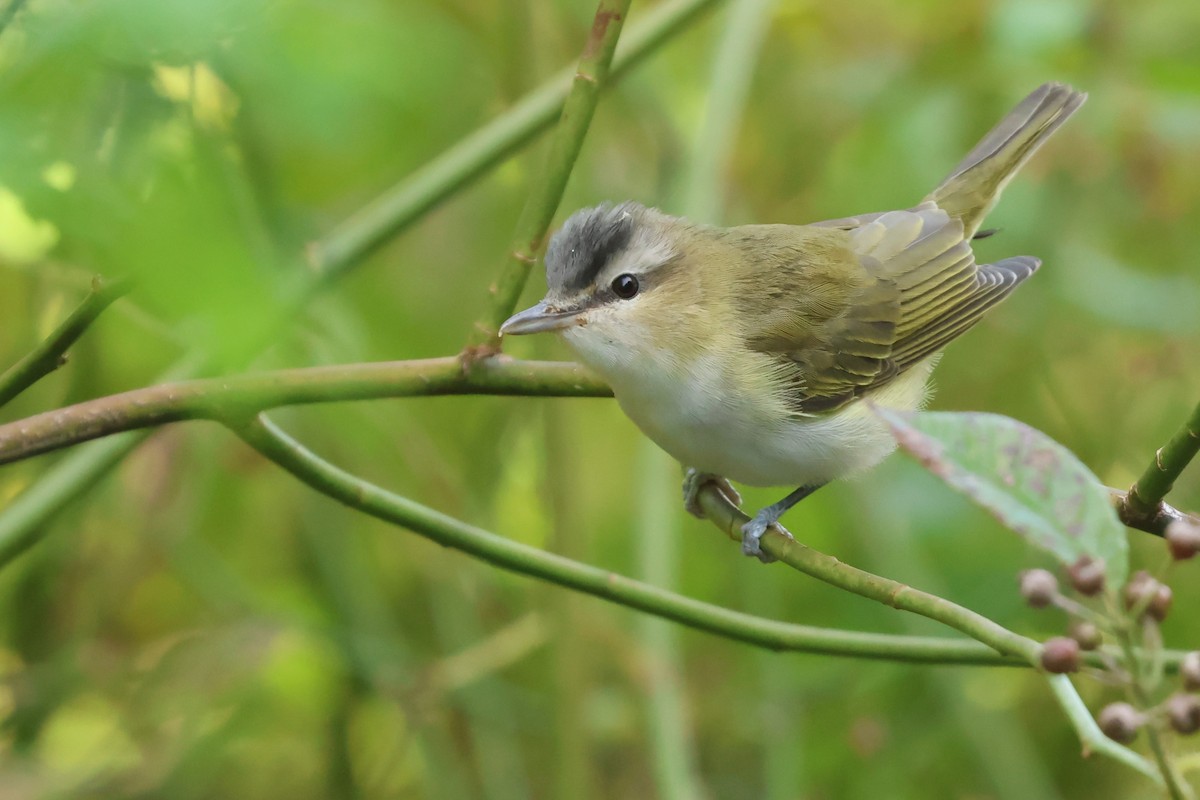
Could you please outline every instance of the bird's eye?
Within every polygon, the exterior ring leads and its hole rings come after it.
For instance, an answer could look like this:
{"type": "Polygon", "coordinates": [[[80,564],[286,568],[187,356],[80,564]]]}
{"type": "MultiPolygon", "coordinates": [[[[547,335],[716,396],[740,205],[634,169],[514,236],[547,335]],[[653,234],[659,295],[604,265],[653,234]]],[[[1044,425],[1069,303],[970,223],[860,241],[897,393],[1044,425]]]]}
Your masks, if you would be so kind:
{"type": "Polygon", "coordinates": [[[635,296],[639,289],[639,283],[635,276],[628,274],[622,274],[615,278],[611,285],[614,292],[617,296],[623,299],[629,299],[635,296]]]}

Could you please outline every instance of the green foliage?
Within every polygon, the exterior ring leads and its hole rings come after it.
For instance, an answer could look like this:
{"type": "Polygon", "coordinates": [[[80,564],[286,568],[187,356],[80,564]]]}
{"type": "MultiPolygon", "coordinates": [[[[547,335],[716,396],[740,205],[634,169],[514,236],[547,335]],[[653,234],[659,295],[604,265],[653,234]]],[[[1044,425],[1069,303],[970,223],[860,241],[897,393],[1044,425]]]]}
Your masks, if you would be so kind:
{"type": "Polygon", "coordinates": [[[1124,585],[1129,571],[1127,533],[1114,512],[1107,488],[1069,450],[1028,425],[996,414],[939,412],[908,414],[879,407],[876,412],[887,422],[900,446],[939,479],[997,517],[1003,525],[1054,556],[1065,568],[1087,557],[1103,564],[1109,587],[1117,591],[1124,585]]]}
{"type": "MultiPolygon", "coordinates": [[[[451,798],[656,796],[646,682],[660,656],[646,648],[630,613],[497,571],[340,508],[260,460],[226,434],[202,423],[162,431],[45,528],[44,542],[0,574],[0,707],[5,712],[0,784],[25,797],[451,798]]],[[[93,274],[139,276],[139,289],[104,315],[72,352],[72,362],[3,409],[3,420],[150,383],[188,347],[236,352],[305,275],[304,246],[577,58],[595,4],[590,0],[88,0],[30,0],[0,41],[0,370],[17,361],[80,301],[93,274]]],[[[1065,80],[1091,93],[1089,103],[1009,187],[989,222],[1002,232],[977,244],[982,261],[1025,252],[1044,258],[1040,273],[948,352],[937,370],[936,408],[997,411],[1047,432],[1111,486],[1129,486],[1200,396],[1195,219],[1200,209],[1200,4],[1006,0],[776,4],[721,179],[725,198],[706,222],[801,222],[915,203],[1013,102],[1044,80],[1065,80]]],[[[1032,672],[919,667],[762,653],[706,635],[681,631],[675,668],[699,782],[713,798],[1141,797],[1146,785],[1117,765],[1087,759],[1032,672]]],[[[611,401],[433,398],[296,410],[278,420],[336,464],[452,515],[619,573],[636,572],[632,468],[642,438],[611,401]]],[[[444,204],[321,296],[254,366],[264,367],[455,354],[483,312],[543,148],[534,145],[444,204]]],[[[911,464],[895,458],[874,472],[820,491],[784,519],[800,539],[849,562],[952,599],[1041,639],[1063,627],[1022,608],[1014,576],[1039,556],[911,464]]],[[[711,90],[714,43],[730,21],[724,10],[642,65],[602,101],[559,216],[587,203],[631,198],[675,212],[704,206],[682,188],[711,90]]],[[[676,508],[683,546],[674,564],[680,591],[720,605],[811,625],[932,634],[942,629],[736,554],[737,548],[676,508]]],[[[1200,640],[1200,581],[1180,581],[1163,637],[1184,647],[1200,640]]],[[[0,513],[58,457],[0,468],[0,513]]],[[[1134,569],[1163,560],[1162,542],[1135,533],[1129,555],[1134,569]]],[[[1200,509],[1200,477],[1193,467],[1171,493],[1178,507],[1200,509]]],[[[513,342],[513,355],[567,358],[553,342],[513,342]]],[[[777,490],[750,490],[750,507],[777,500],[777,490]]],[[[636,0],[629,28],[652,7],[636,0]]]]}

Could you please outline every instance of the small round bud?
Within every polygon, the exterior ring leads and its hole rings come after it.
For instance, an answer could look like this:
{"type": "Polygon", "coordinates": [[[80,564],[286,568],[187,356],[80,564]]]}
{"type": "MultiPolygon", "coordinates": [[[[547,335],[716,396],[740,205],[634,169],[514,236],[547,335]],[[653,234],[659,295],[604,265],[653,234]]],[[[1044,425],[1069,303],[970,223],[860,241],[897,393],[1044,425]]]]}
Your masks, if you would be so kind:
{"type": "Polygon", "coordinates": [[[1158,582],[1145,570],[1138,570],[1129,580],[1125,587],[1124,594],[1124,601],[1126,610],[1131,610],[1136,606],[1147,607],[1157,589],[1158,582]]]}
{"type": "Polygon", "coordinates": [[[1144,717],[1130,703],[1116,702],[1104,707],[1101,711],[1097,720],[1100,728],[1107,737],[1120,743],[1127,744],[1135,739],[1138,731],[1144,722],[1144,717]]]}
{"type": "Polygon", "coordinates": [[[1070,623],[1068,630],[1068,636],[1077,642],[1082,650],[1087,651],[1095,650],[1101,645],[1103,640],[1102,633],[1096,625],[1090,622],[1082,620],[1075,620],[1070,623]]]}
{"type": "Polygon", "coordinates": [[[1180,672],[1185,688],[1190,691],[1200,691],[1200,651],[1191,651],[1184,656],[1180,668],[1180,672]]]}
{"type": "Polygon", "coordinates": [[[1058,582],[1054,575],[1045,569],[1030,569],[1022,573],[1020,577],[1020,594],[1032,608],[1043,608],[1050,605],[1058,594],[1058,582]]]}
{"type": "Polygon", "coordinates": [[[1168,525],[1165,532],[1165,538],[1173,558],[1180,561],[1190,559],[1200,552],[1200,525],[1185,519],[1176,519],[1168,525]]]}
{"type": "Polygon", "coordinates": [[[1103,590],[1105,582],[1105,571],[1103,562],[1086,555],[1081,557],[1073,564],[1067,570],[1072,586],[1081,594],[1089,597],[1097,595],[1103,590]]]}
{"type": "Polygon", "coordinates": [[[1171,588],[1165,584],[1159,583],[1147,609],[1147,613],[1156,620],[1160,622],[1164,620],[1168,614],[1173,602],[1173,592],[1171,588]]]}
{"type": "Polygon", "coordinates": [[[1165,703],[1165,711],[1172,728],[1180,734],[1189,735],[1200,729],[1200,698],[1195,695],[1183,693],[1177,693],[1170,696],[1165,703]]]}
{"type": "Polygon", "coordinates": [[[1078,670],[1080,665],[1080,644],[1073,639],[1066,637],[1053,637],[1044,643],[1041,656],[1041,665],[1048,672],[1056,674],[1072,673],[1078,670]]]}

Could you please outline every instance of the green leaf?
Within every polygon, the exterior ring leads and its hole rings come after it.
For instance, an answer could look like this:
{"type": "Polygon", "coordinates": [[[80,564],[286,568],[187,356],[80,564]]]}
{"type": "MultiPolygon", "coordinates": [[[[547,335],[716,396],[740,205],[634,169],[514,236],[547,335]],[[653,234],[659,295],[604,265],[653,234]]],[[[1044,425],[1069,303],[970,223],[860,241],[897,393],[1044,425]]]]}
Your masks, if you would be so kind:
{"type": "Polygon", "coordinates": [[[937,477],[994,515],[1002,524],[1047,551],[1068,567],[1086,555],[1103,563],[1109,588],[1124,586],[1128,571],[1128,546],[1125,532],[1110,503],[1108,490],[1069,450],[1035,429],[1007,417],[981,413],[906,413],[876,408],[901,447],[937,477]]]}

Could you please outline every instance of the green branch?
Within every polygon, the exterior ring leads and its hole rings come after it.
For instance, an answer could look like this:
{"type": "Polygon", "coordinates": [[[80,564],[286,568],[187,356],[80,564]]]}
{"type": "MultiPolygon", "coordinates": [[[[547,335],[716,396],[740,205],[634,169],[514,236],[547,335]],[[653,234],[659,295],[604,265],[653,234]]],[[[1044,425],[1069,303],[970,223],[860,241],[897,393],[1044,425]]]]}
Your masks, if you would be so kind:
{"type": "Polygon", "coordinates": [[[26,356],[0,375],[0,408],[22,392],[66,363],[66,352],[109,305],[129,291],[130,283],[123,281],[104,282],[99,276],[93,278],[90,291],[86,298],[64,322],[26,356]]]}
{"type": "Polygon", "coordinates": [[[1021,660],[1005,657],[978,642],[839,631],[767,620],[697,601],[600,569],[524,545],[467,524],[364,481],[321,459],[262,416],[229,426],[254,449],[316,490],[360,512],[411,530],[440,545],[453,548],[507,569],[685,624],[693,628],[775,651],[793,651],[864,658],[927,663],[1019,666],[1021,660]]]}
{"type": "Polygon", "coordinates": [[[192,419],[220,420],[278,407],[334,402],[419,396],[468,394],[579,397],[611,397],[611,389],[577,365],[569,363],[519,361],[506,358],[488,359],[467,372],[457,357],[413,361],[383,362],[284,370],[239,376],[168,383],[95,399],[0,426],[0,465],[111,435],[192,419]]]}
{"type": "Polygon", "coordinates": [[[1180,516],[1178,512],[1163,503],[1163,499],[1171,490],[1176,479],[1200,450],[1200,404],[1198,404],[1189,417],[1164,446],[1158,449],[1153,460],[1117,506],[1118,514],[1126,524],[1137,523],[1133,526],[1145,529],[1154,528],[1160,535],[1170,523],[1180,516]]]}
{"type": "MultiPolygon", "coordinates": [[[[1020,659],[1034,667],[1040,663],[1041,645],[1033,640],[1010,631],[974,611],[898,582],[860,570],[784,536],[772,527],[762,539],[763,550],[778,560],[802,572],[839,588],[898,609],[918,614],[942,623],[992,647],[999,653],[1020,659]]],[[[750,519],[711,485],[700,493],[699,502],[707,518],[734,540],[741,541],[741,527],[750,519]]]]}
{"type": "Polygon", "coordinates": [[[561,118],[551,143],[549,156],[541,172],[532,184],[517,224],[500,277],[490,290],[494,297],[486,317],[477,323],[468,347],[475,353],[486,356],[499,350],[499,327],[513,312],[541,249],[548,229],[558,207],[594,114],[601,90],[607,79],[612,58],[631,0],[600,0],[597,10],[574,77],[571,91],[563,107],[561,118]]]}

